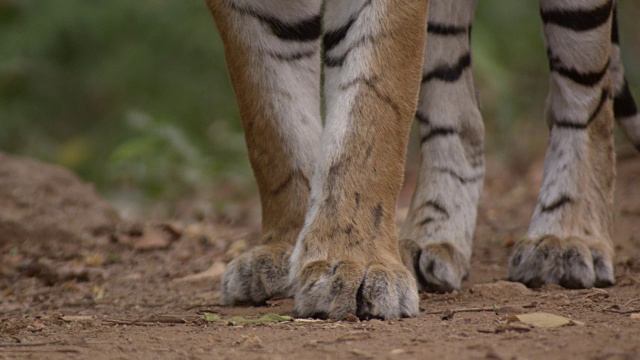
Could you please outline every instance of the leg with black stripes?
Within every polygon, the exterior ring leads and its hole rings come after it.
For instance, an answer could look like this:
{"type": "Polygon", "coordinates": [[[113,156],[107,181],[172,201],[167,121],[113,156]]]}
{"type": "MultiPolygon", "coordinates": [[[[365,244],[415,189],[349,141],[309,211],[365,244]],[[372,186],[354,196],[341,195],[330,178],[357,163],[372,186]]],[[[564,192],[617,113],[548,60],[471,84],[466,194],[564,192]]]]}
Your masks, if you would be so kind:
{"type": "Polygon", "coordinates": [[[484,170],[483,149],[484,129],[477,102],[471,70],[470,33],[476,2],[467,0],[432,0],[429,15],[428,36],[418,110],[416,116],[419,126],[421,145],[421,163],[418,181],[412,200],[408,216],[402,228],[400,245],[404,262],[414,273],[421,289],[440,292],[458,289],[469,268],[472,240],[476,220],[477,206],[483,183],[484,170]]]}
{"type": "Polygon", "coordinates": [[[303,230],[292,255],[292,277],[297,283],[294,310],[299,317],[317,316],[339,319],[350,313],[362,318],[394,318],[418,315],[418,292],[413,276],[401,263],[394,220],[395,208],[401,185],[410,123],[416,106],[426,32],[427,0],[349,0],[329,0],[326,4],[324,28],[326,32],[324,37],[326,52],[325,82],[326,100],[326,123],[322,140],[322,150],[312,182],[311,206],[303,230]]]}
{"type": "Polygon", "coordinates": [[[614,3],[614,10],[612,22],[612,31],[611,40],[612,44],[611,53],[611,60],[609,68],[611,75],[614,98],[614,115],[618,124],[635,148],[640,152],[640,115],[626,79],[622,61],[620,43],[617,20],[617,10],[614,3]]]}
{"type": "Polygon", "coordinates": [[[250,160],[258,186],[262,209],[262,245],[242,255],[230,263],[223,277],[223,302],[229,305],[245,303],[260,304],[274,296],[292,295],[288,280],[290,252],[303,225],[310,194],[310,184],[314,164],[318,156],[322,129],[320,114],[320,68],[321,0],[207,0],[223,41],[228,67],[238,103],[250,160]]]}
{"type": "Polygon", "coordinates": [[[589,288],[595,286],[607,286],[614,283],[612,234],[614,171],[612,92],[609,69],[611,50],[611,30],[612,0],[541,0],[541,11],[551,72],[550,88],[545,111],[546,120],[551,132],[546,156],[542,187],[529,229],[525,237],[516,244],[509,263],[509,278],[534,287],[546,284],[558,284],[571,288],[589,288]]]}

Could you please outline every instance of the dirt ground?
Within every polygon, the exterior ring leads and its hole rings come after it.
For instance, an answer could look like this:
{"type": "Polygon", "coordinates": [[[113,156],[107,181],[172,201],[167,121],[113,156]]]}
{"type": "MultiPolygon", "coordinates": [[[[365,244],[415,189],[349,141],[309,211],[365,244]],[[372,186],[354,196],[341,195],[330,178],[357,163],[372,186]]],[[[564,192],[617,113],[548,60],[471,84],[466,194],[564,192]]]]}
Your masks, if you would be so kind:
{"type": "MultiPolygon", "coordinates": [[[[349,358],[530,359],[640,359],[640,315],[640,274],[640,156],[619,160],[616,199],[616,285],[606,289],[568,290],[553,286],[532,290],[519,284],[506,282],[506,262],[513,242],[525,232],[541,178],[541,161],[519,169],[509,169],[494,160],[488,162],[488,177],[480,209],[471,274],[461,291],[448,294],[421,294],[421,315],[415,319],[358,321],[352,318],[337,322],[276,317],[257,322],[264,314],[292,315],[292,299],[273,299],[266,307],[221,307],[219,279],[228,261],[255,243],[260,233],[255,220],[233,225],[210,219],[197,222],[184,221],[138,224],[121,220],[111,206],[96,196],[92,188],[61,169],[0,154],[0,358],[95,359],[202,358],[284,359],[288,358],[321,359],[349,358]],[[554,314],[575,320],[575,325],[548,328],[532,326],[514,320],[515,315],[537,312],[554,314]]],[[[405,211],[406,195],[398,211],[400,219],[405,211]]]]}

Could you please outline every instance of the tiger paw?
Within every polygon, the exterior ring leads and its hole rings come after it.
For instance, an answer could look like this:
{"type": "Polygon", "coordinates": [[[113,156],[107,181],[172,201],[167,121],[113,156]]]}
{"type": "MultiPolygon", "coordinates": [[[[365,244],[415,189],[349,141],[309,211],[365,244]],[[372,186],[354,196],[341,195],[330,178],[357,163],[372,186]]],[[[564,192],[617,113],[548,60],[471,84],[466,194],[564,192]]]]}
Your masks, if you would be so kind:
{"type": "Polygon", "coordinates": [[[422,291],[442,293],[460,289],[462,280],[467,276],[469,265],[469,260],[454,246],[449,243],[436,243],[430,244],[420,247],[415,241],[408,239],[404,239],[399,242],[400,250],[403,262],[408,269],[413,273],[419,288],[422,291]]]}
{"type": "Polygon", "coordinates": [[[277,296],[291,296],[288,278],[289,268],[289,261],[292,246],[281,244],[277,245],[265,245],[257,247],[230,262],[222,278],[222,302],[227,306],[244,304],[263,305],[268,300],[277,296]]]}
{"type": "Polygon", "coordinates": [[[579,237],[558,238],[552,234],[535,239],[526,238],[517,243],[509,262],[509,280],[521,282],[530,287],[538,287],[545,284],[558,284],[567,288],[577,288],[606,287],[615,283],[612,260],[612,251],[606,246],[591,245],[579,237]]]}
{"type": "Polygon", "coordinates": [[[362,319],[376,318],[385,319],[417,316],[419,311],[418,302],[419,300],[415,282],[411,275],[400,263],[391,265],[378,263],[371,263],[364,266],[351,261],[343,261],[331,262],[324,260],[317,260],[306,264],[300,272],[299,285],[295,298],[294,312],[300,317],[314,317],[334,319],[340,320],[349,314],[354,314],[362,319]]]}

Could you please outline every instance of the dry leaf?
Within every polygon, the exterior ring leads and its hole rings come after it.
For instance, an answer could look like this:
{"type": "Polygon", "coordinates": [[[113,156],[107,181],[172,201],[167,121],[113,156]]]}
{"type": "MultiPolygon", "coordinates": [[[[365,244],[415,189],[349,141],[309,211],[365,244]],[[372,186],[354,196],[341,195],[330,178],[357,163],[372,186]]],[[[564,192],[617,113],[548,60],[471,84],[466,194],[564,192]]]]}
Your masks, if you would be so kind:
{"type": "Polygon", "coordinates": [[[301,319],[295,319],[292,321],[299,323],[320,323],[327,322],[327,320],[317,319],[305,319],[299,318],[301,319]]]}
{"type": "Polygon", "coordinates": [[[540,312],[527,314],[513,315],[509,317],[509,321],[512,322],[519,321],[524,323],[530,325],[537,327],[548,328],[558,327],[570,325],[584,325],[584,323],[577,321],[564,317],[552,314],[540,312]]]}
{"type": "Polygon", "coordinates": [[[218,314],[206,312],[203,315],[206,322],[219,322],[223,321],[218,314]]]}
{"type": "Polygon", "coordinates": [[[203,280],[210,280],[215,279],[221,277],[224,273],[226,269],[226,265],[221,262],[215,262],[211,267],[203,272],[196,274],[188,275],[184,277],[172,280],[175,282],[191,282],[203,280]]]}
{"type": "Polygon", "coordinates": [[[391,353],[388,354],[392,355],[396,355],[405,354],[407,351],[404,349],[402,349],[398,348],[400,349],[395,349],[389,352],[391,353]]]}
{"type": "Polygon", "coordinates": [[[181,234],[180,230],[168,224],[150,224],[143,227],[136,225],[123,234],[118,237],[119,242],[132,248],[138,250],[149,250],[166,249],[172,242],[177,240],[180,238],[181,234]]]}
{"type": "Polygon", "coordinates": [[[248,246],[245,240],[239,240],[230,244],[225,253],[228,256],[234,258],[236,257],[246,250],[248,246]]]}
{"type": "Polygon", "coordinates": [[[85,256],[84,260],[84,264],[87,266],[94,267],[99,267],[105,264],[105,257],[103,254],[99,253],[95,253],[85,256]]]}
{"type": "Polygon", "coordinates": [[[91,290],[94,295],[94,300],[97,301],[103,300],[105,297],[105,286],[95,285],[93,285],[91,289],[91,290]]]}
{"type": "Polygon", "coordinates": [[[137,250],[143,250],[164,249],[168,247],[171,242],[169,236],[167,236],[166,232],[161,229],[153,227],[147,227],[144,231],[143,235],[133,244],[133,248],[137,250]]]}
{"type": "Polygon", "coordinates": [[[635,319],[640,319],[640,313],[634,313],[630,315],[630,318],[635,319]]]}
{"type": "Polygon", "coordinates": [[[66,322],[70,322],[87,323],[92,322],[95,320],[93,316],[62,316],[61,319],[66,322]]]}

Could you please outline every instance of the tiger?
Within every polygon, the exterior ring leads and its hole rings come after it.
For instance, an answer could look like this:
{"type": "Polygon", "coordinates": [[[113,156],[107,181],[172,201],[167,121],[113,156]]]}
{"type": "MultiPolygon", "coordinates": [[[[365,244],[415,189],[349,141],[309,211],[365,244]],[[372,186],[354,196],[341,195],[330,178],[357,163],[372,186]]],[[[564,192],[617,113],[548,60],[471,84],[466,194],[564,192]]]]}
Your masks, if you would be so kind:
{"type": "MultiPolygon", "coordinates": [[[[230,262],[222,278],[222,300],[225,305],[262,304],[276,296],[294,296],[294,316],[341,319],[350,314],[362,319],[416,317],[419,312],[419,291],[447,292],[459,289],[469,272],[478,203],[484,181],[484,127],[472,75],[470,37],[477,0],[206,0],[224,44],[226,62],[237,101],[251,165],[258,187],[262,213],[262,243],[230,262]],[[419,122],[421,169],[406,221],[396,230],[394,213],[402,182],[411,120],[419,122]]],[[[613,0],[540,0],[540,10],[550,70],[550,85],[544,114],[550,134],[541,189],[528,231],[514,246],[508,265],[508,279],[533,287],[555,283],[567,288],[605,287],[614,284],[612,229],[615,162],[613,140],[614,116],[630,140],[640,151],[640,118],[623,72],[613,0]]]]}

